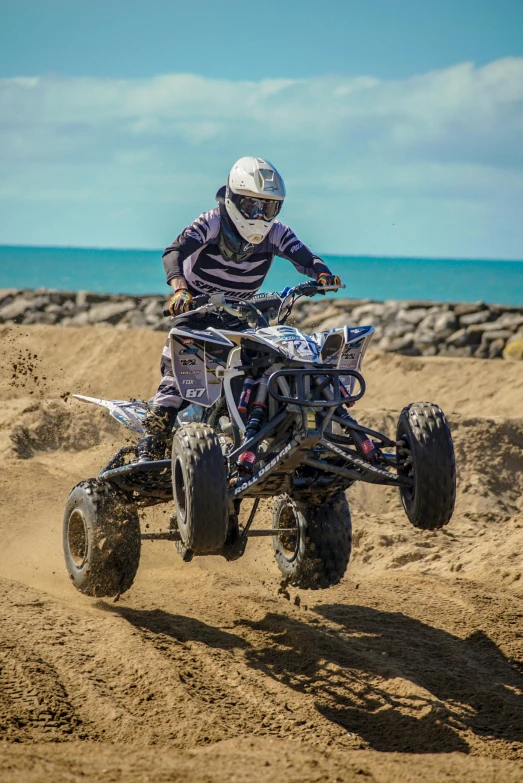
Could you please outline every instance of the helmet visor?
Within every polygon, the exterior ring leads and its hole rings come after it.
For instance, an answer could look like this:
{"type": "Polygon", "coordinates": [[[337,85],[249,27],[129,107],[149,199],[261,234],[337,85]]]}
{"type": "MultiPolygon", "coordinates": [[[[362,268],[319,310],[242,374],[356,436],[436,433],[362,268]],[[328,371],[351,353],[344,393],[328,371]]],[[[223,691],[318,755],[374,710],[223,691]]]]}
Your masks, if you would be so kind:
{"type": "Polygon", "coordinates": [[[248,220],[256,220],[271,221],[279,214],[283,202],[281,200],[256,198],[249,196],[244,196],[230,192],[230,198],[244,218],[248,220]]]}

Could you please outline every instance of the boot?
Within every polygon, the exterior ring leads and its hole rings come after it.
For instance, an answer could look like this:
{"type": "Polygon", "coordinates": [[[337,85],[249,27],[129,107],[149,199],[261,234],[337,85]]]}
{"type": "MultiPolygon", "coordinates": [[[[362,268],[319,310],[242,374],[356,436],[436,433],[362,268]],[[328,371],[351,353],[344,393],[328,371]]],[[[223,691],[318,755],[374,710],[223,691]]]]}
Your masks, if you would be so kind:
{"type": "Polygon", "coordinates": [[[174,426],[178,410],[172,406],[150,405],[147,415],[143,419],[143,424],[145,432],[143,437],[138,442],[136,448],[139,462],[155,461],[164,459],[167,445],[174,426]]]}

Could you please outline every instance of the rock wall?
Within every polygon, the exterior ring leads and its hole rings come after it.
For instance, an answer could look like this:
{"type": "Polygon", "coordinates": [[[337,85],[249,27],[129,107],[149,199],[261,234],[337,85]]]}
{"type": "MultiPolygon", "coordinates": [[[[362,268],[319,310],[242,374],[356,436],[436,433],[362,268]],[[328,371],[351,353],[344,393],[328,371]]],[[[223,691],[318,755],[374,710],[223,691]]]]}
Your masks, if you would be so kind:
{"type": "MultiPolygon", "coordinates": [[[[299,300],[293,312],[294,323],[309,331],[324,330],[348,324],[355,326],[372,324],[377,329],[374,345],[385,351],[411,355],[523,359],[523,307],[493,305],[482,303],[444,303],[420,301],[394,301],[378,302],[367,300],[317,298],[299,300]]],[[[44,324],[70,326],[100,325],[119,328],[138,327],[167,332],[170,321],[161,315],[169,296],[158,295],[131,296],[122,294],[105,295],[82,291],[72,292],[41,289],[33,290],[0,289],[0,324],[44,324]]]]}

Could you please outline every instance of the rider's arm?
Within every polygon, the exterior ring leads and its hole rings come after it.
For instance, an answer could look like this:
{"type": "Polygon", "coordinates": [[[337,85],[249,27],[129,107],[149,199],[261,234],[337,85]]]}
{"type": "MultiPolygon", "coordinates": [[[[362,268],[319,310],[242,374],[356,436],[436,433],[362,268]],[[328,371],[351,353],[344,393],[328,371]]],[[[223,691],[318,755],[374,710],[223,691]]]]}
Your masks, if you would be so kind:
{"type": "Polygon", "coordinates": [[[310,278],[315,279],[322,273],[332,274],[322,259],[312,253],[310,249],[300,241],[292,230],[276,220],[271,231],[270,239],[273,244],[275,254],[290,261],[299,272],[310,278]]]}
{"type": "Polygon", "coordinates": [[[188,288],[187,282],[183,276],[177,276],[170,279],[169,283],[175,292],[179,290],[187,290],[188,288]]]}
{"type": "Polygon", "coordinates": [[[219,218],[216,214],[219,210],[213,210],[199,216],[190,226],[186,227],[173,243],[163,252],[163,262],[167,283],[172,286],[174,290],[187,289],[188,285],[184,277],[184,261],[206,245],[217,236],[219,229],[219,218]]]}

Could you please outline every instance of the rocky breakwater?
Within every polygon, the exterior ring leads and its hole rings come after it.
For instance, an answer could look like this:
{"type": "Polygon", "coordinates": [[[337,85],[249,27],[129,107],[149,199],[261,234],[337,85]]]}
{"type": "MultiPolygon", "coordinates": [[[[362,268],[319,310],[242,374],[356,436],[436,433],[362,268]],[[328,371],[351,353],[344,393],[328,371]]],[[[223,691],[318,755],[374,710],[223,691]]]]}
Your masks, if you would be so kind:
{"type": "Polygon", "coordinates": [[[474,303],[446,303],[419,301],[388,301],[382,302],[338,299],[323,303],[315,301],[297,305],[296,316],[302,328],[324,330],[347,324],[358,326],[372,324],[376,330],[374,344],[384,351],[416,356],[432,356],[439,355],[461,357],[523,359],[523,307],[486,304],[482,302],[474,303]]]}
{"type": "MultiPolygon", "coordinates": [[[[523,359],[523,307],[493,305],[482,303],[450,303],[403,301],[377,301],[345,299],[318,299],[303,299],[296,304],[293,314],[294,323],[308,331],[324,330],[348,324],[354,326],[373,324],[376,330],[374,345],[384,351],[412,355],[523,359]]],[[[45,324],[67,326],[97,325],[113,328],[139,327],[167,332],[171,321],[161,315],[169,296],[154,295],[132,296],[121,294],[107,295],[81,291],[77,292],[56,291],[43,289],[31,290],[2,289],[0,293],[0,324],[45,324]]]]}

